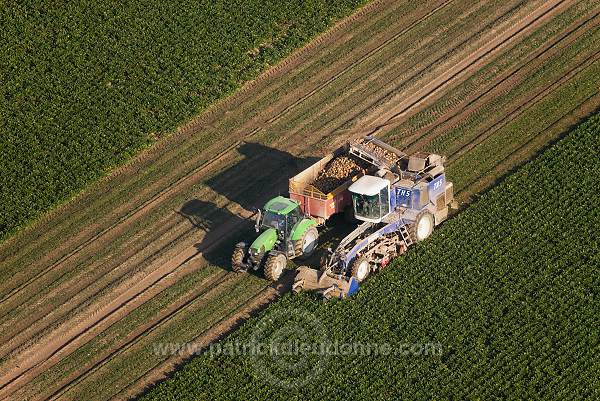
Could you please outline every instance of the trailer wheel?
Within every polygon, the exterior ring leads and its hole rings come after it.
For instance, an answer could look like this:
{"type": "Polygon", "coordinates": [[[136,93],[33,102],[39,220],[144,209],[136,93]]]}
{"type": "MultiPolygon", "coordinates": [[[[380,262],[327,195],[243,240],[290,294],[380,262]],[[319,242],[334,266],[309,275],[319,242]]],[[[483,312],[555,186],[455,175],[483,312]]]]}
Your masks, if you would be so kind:
{"type": "Polygon", "coordinates": [[[303,259],[307,258],[312,255],[315,250],[316,250],[318,237],[318,231],[315,227],[311,227],[306,230],[300,240],[296,241],[295,246],[295,253],[299,258],[303,259]]]}
{"type": "Polygon", "coordinates": [[[271,281],[277,281],[281,276],[285,268],[287,263],[287,259],[285,255],[278,253],[274,254],[269,254],[269,255],[266,261],[264,272],[266,278],[271,281]]]}
{"type": "Polygon", "coordinates": [[[246,271],[246,270],[243,265],[243,261],[245,254],[245,249],[242,247],[237,246],[234,250],[232,256],[231,262],[232,270],[235,272],[242,272],[246,271]]]}
{"type": "Polygon", "coordinates": [[[356,278],[358,282],[364,281],[370,272],[370,264],[369,260],[366,256],[362,256],[356,259],[355,259],[352,265],[351,275],[356,278]]]}
{"type": "Polygon", "coordinates": [[[417,215],[415,222],[411,227],[411,237],[417,242],[423,241],[430,236],[433,231],[435,223],[434,222],[434,218],[432,214],[426,211],[424,211],[417,215]]]}

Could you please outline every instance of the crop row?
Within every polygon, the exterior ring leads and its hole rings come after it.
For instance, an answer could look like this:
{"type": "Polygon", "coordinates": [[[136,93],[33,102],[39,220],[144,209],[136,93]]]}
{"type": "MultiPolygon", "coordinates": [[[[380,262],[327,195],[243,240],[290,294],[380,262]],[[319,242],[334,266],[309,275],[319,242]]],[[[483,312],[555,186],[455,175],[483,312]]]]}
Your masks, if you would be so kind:
{"type": "Polygon", "coordinates": [[[369,280],[354,299],[323,303],[310,296],[287,296],[247,323],[222,343],[222,350],[233,344],[286,344],[287,339],[301,340],[306,344],[387,344],[392,354],[368,355],[355,353],[259,355],[237,352],[205,353],[195,358],[171,378],[154,388],[142,399],[313,399],[325,397],[329,399],[416,398],[550,398],[572,396],[591,399],[600,397],[600,383],[597,377],[598,330],[594,305],[598,287],[598,210],[594,201],[600,160],[593,156],[600,133],[600,115],[596,114],[534,160],[517,171],[458,216],[444,224],[430,239],[409,252],[380,274],[369,280]],[[435,352],[425,353],[422,344],[435,344],[435,352]]]}

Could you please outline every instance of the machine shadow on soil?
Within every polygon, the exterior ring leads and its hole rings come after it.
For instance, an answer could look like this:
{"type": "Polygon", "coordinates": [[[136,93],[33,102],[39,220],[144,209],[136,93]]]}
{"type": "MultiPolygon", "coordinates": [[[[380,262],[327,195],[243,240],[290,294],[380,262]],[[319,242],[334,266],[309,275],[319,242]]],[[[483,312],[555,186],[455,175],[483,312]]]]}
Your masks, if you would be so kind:
{"type": "Polygon", "coordinates": [[[236,150],[245,157],[234,165],[224,170],[216,176],[209,179],[205,184],[219,194],[249,210],[262,207],[266,201],[277,195],[287,195],[288,189],[288,177],[296,174],[316,162],[319,158],[312,157],[300,158],[281,150],[250,141],[239,146],[236,150]]]}
{"type": "MultiPolygon", "coordinates": [[[[287,152],[260,144],[251,142],[242,144],[237,150],[244,158],[204,183],[220,195],[250,211],[263,207],[265,202],[277,195],[287,195],[288,185],[287,177],[301,171],[319,159],[314,157],[299,158],[287,152]]],[[[230,270],[230,258],[231,250],[236,243],[254,233],[254,221],[233,213],[227,208],[218,207],[213,203],[198,199],[193,199],[182,205],[178,213],[188,219],[193,226],[206,232],[205,236],[196,246],[210,264],[230,270]]]]}

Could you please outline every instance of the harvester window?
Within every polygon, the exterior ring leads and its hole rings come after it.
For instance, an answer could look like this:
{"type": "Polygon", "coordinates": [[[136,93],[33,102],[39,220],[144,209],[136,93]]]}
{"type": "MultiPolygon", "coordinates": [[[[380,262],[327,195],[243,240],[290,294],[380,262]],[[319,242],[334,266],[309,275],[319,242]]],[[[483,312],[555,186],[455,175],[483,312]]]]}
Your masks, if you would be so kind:
{"type": "Polygon", "coordinates": [[[365,218],[370,219],[380,219],[380,212],[379,195],[371,195],[373,196],[358,194],[353,194],[353,198],[354,208],[356,216],[365,218]]]}
{"type": "Polygon", "coordinates": [[[381,216],[385,216],[390,212],[389,191],[387,186],[381,190],[380,195],[381,212],[381,216]]]}

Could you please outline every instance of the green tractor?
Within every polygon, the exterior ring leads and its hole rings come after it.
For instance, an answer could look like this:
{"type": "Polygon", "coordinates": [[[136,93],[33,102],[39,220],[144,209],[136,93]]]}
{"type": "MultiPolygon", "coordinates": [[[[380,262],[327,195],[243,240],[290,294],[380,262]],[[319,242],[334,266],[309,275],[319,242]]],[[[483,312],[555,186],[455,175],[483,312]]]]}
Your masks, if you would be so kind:
{"type": "Polygon", "coordinates": [[[272,281],[278,280],[286,267],[288,259],[305,258],[311,255],[316,249],[318,236],[317,223],[312,219],[303,214],[297,202],[282,196],[278,196],[267,202],[264,208],[264,212],[258,211],[256,217],[255,229],[260,235],[248,246],[244,241],[237,244],[232,256],[232,269],[237,272],[244,272],[250,269],[257,270],[263,266],[266,278],[272,281]]]}

